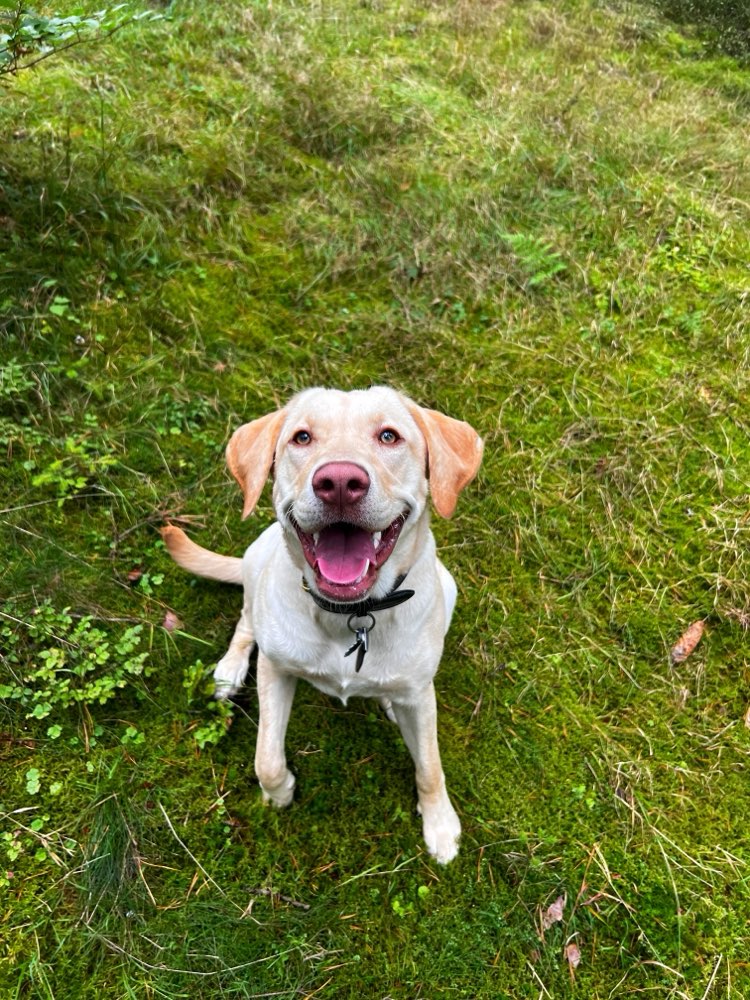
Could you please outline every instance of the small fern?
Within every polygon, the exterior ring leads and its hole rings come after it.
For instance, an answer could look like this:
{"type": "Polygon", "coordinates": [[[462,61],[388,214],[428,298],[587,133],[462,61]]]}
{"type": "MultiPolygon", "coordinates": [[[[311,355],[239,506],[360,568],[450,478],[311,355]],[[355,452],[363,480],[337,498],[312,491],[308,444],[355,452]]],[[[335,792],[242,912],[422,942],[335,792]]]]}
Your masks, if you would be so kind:
{"type": "Polygon", "coordinates": [[[546,283],[560,273],[566,270],[566,266],[560,254],[540,238],[520,233],[513,233],[501,232],[499,237],[510,246],[516,260],[524,274],[524,288],[536,288],[546,283]]]}

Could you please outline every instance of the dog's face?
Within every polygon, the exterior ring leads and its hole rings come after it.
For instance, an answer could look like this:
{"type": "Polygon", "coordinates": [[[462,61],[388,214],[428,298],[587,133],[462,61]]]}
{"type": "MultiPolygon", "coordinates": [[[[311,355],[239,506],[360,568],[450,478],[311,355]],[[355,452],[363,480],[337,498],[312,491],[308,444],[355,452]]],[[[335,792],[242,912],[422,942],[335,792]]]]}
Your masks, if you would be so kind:
{"type": "Polygon", "coordinates": [[[277,515],[283,526],[293,528],[307,566],[308,583],[329,600],[357,601],[370,592],[400,540],[412,532],[426,507],[426,442],[404,402],[394,391],[382,389],[347,393],[318,389],[309,390],[291,401],[276,445],[274,500],[277,515]]]}
{"type": "Polygon", "coordinates": [[[270,469],[274,467],[274,505],[296,562],[300,565],[309,586],[330,601],[351,602],[388,592],[399,573],[408,569],[413,542],[424,525],[429,478],[436,510],[444,516],[451,516],[459,491],[474,477],[481,461],[482,442],[468,425],[420,407],[392,389],[378,387],[365,391],[345,392],[315,388],[295,396],[283,409],[244,426],[235,433],[227,449],[228,465],[245,492],[245,516],[253,509],[270,469]]]}

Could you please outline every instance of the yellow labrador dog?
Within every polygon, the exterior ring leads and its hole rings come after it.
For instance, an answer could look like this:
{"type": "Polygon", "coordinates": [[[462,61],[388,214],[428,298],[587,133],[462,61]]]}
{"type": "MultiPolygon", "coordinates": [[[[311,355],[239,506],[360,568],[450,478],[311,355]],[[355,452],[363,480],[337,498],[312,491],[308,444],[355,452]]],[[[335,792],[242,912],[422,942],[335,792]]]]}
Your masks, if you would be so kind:
{"type": "Polygon", "coordinates": [[[414,762],[424,837],[431,856],[443,864],[456,856],[461,825],[446,790],[437,741],[436,701],[433,683],[457,595],[454,580],[438,558],[429,525],[428,488],[437,513],[450,518],[461,490],[473,479],[480,465],[483,442],[469,425],[418,405],[392,389],[377,387],[353,392],[313,388],[296,395],[283,409],[241,426],[227,445],[228,466],[244,492],[243,518],[253,511],[269,473],[274,474],[273,501],[278,520],[250,545],[242,559],[224,556],[199,547],[174,525],[162,532],[171,557],[184,569],[209,578],[244,584],[244,608],[227,652],[215,668],[216,697],[230,697],[243,685],[253,644],[258,646],[257,682],[260,712],[255,767],[265,799],[280,807],[291,803],[295,780],[286,763],[285,735],[298,677],[344,702],[353,696],[377,698],[400,729],[414,762]]]}

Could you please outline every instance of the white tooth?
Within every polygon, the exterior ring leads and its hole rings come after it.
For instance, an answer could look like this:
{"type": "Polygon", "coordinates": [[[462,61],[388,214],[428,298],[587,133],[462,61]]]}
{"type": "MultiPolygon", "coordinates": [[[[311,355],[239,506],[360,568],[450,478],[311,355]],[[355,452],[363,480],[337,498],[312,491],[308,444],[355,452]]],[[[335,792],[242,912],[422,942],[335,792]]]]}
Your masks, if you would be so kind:
{"type": "Polygon", "coordinates": [[[365,561],[365,567],[363,571],[360,575],[354,582],[355,585],[361,582],[365,577],[369,569],[370,565],[369,559],[365,561]]]}
{"type": "Polygon", "coordinates": [[[380,543],[382,535],[382,531],[378,531],[373,534],[373,542],[376,548],[380,543]]]}
{"type": "Polygon", "coordinates": [[[318,546],[317,545],[319,540],[320,534],[321,533],[317,532],[313,534],[313,537],[314,545],[318,546]]]}

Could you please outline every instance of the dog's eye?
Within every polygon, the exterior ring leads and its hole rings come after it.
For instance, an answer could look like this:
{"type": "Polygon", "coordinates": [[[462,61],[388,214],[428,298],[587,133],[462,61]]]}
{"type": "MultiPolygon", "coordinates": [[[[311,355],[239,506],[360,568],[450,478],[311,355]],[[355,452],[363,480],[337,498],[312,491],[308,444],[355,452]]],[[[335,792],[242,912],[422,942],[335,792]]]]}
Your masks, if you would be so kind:
{"type": "Polygon", "coordinates": [[[308,445],[312,440],[311,434],[305,430],[299,430],[293,435],[292,442],[299,445],[308,445]]]}
{"type": "Polygon", "coordinates": [[[392,445],[396,443],[400,440],[400,435],[394,430],[390,428],[386,428],[379,433],[378,440],[382,443],[388,445],[392,445]]]}

